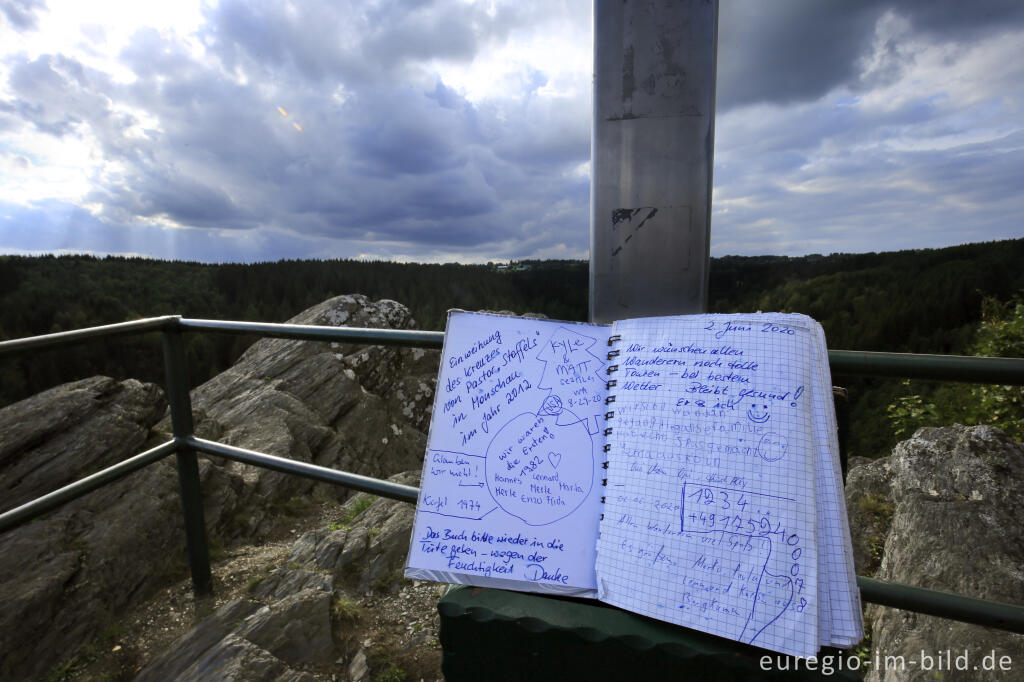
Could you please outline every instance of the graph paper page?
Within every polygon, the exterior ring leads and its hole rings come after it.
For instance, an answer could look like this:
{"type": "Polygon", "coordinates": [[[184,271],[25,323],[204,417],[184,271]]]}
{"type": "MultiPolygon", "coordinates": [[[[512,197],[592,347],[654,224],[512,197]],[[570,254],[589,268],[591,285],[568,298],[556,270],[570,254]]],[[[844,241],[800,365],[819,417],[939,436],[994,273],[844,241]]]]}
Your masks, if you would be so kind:
{"type": "Polygon", "coordinates": [[[598,594],[603,601],[649,616],[791,655],[814,656],[818,649],[818,569],[815,461],[816,453],[811,390],[814,385],[814,322],[803,315],[756,314],[637,319],[615,323],[612,333],[619,336],[611,407],[607,482],[597,557],[598,594]]]}
{"type": "Polygon", "coordinates": [[[831,380],[824,334],[819,325],[815,325],[816,346],[819,359],[817,363],[813,399],[815,437],[817,442],[817,463],[818,485],[817,500],[819,519],[819,546],[822,550],[819,565],[825,564],[821,575],[828,578],[824,583],[829,604],[826,635],[821,644],[846,648],[863,639],[863,623],[852,553],[852,544],[843,488],[842,474],[838,457],[839,448],[831,380]]]}

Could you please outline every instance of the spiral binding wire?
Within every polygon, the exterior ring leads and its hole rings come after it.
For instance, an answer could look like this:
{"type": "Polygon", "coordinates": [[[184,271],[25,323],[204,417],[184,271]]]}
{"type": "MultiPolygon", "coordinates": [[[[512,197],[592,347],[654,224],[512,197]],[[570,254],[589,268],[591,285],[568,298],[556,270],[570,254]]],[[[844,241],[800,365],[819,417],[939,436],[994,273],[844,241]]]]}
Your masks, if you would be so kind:
{"type": "MultiPolygon", "coordinates": [[[[613,378],[606,380],[606,390],[610,390],[617,385],[617,380],[613,378]]],[[[621,340],[621,335],[611,335],[608,340],[608,347],[621,340]]],[[[620,355],[620,350],[614,349],[607,352],[607,359],[610,360],[620,355]]],[[[619,369],[617,364],[612,364],[607,367],[606,374],[610,376],[619,369]]],[[[608,395],[605,399],[605,404],[609,405],[615,402],[615,395],[608,395]]],[[[614,410],[604,413],[605,420],[608,421],[614,418],[614,410]]],[[[613,430],[611,426],[604,428],[604,435],[609,436],[613,430]]],[[[611,445],[607,442],[602,449],[607,454],[611,449],[611,445]]],[[[607,460],[602,463],[602,467],[605,471],[610,467],[607,460]]],[[[607,478],[603,478],[601,485],[607,487],[607,478]]],[[[605,504],[606,497],[602,495],[600,503],[605,504]]],[[[604,520],[604,515],[602,512],[599,519],[604,520]]]]}

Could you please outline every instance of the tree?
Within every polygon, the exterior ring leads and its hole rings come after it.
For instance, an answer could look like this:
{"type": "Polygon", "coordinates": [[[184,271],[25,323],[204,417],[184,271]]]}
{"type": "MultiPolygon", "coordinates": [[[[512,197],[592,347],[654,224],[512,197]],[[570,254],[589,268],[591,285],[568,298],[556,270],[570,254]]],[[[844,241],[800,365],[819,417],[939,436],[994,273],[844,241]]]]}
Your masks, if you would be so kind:
{"type": "MultiPolygon", "coordinates": [[[[964,391],[949,383],[924,395],[915,393],[896,398],[888,407],[888,417],[896,437],[909,437],[917,428],[957,422],[965,424],[985,424],[998,427],[1019,441],[1024,440],[1024,387],[1007,385],[973,385],[964,391]]],[[[1003,303],[994,298],[986,298],[982,304],[982,320],[978,325],[970,353],[975,356],[1024,358],[1024,291],[1003,303]]],[[[902,383],[910,390],[911,381],[902,383]]]]}
{"type": "MultiPolygon", "coordinates": [[[[983,304],[983,318],[973,350],[975,355],[994,357],[1009,357],[1024,358],[1024,301],[1021,292],[1004,304],[988,298],[983,304]]],[[[973,388],[974,408],[978,410],[978,423],[992,424],[1001,428],[1017,440],[1024,440],[1024,387],[1004,385],[986,385],[973,388]]]]}

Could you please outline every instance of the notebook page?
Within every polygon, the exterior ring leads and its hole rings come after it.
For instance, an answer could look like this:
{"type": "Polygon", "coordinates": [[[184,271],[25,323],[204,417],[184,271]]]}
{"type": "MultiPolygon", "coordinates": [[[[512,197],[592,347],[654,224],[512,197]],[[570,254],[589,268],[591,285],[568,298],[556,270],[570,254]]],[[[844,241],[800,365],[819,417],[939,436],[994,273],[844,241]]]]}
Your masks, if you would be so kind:
{"type": "Polygon", "coordinates": [[[818,546],[823,548],[830,601],[830,636],[823,644],[841,647],[849,647],[863,639],[863,623],[852,553],[852,545],[846,508],[842,475],[839,459],[839,446],[831,376],[827,358],[827,348],[824,333],[816,322],[814,328],[819,359],[813,395],[814,423],[818,452],[819,489],[818,493],[819,523],[822,539],[818,546]]]}
{"type": "MultiPolygon", "coordinates": [[[[818,517],[817,528],[818,553],[819,645],[830,646],[834,640],[832,627],[834,618],[832,598],[835,586],[830,570],[834,563],[834,554],[837,550],[842,554],[842,547],[836,548],[828,543],[828,516],[829,500],[835,496],[830,453],[825,450],[829,444],[826,434],[830,426],[834,429],[834,424],[828,424],[820,408],[826,406],[825,399],[831,400],[831,388],[822,383],[822,373],[816,370],[812,375],[813,379],[803,396],[814,413],[814,449],[816,496],[818,517]]],[[[816,342],[813,351],[819,363],[823,360],[827,363],[827,352],[823,343],[819,354],[816,342]]],[[[818,334],[813,334],[813,341],[818,341],[818,334]]],[[[834,415],[834,411],[829,408],[828,413],[834,415]]]]}
{"type": "Polygon", "coordinates": [[[605,374],[609,328],[605,326],[453,311],[449,316],[405,576],[443,582],[592,597],[596,588],[594,566],[603,470],[605,374]]]}
{"type": "Polygon", "coordinates": [[[601,600],[642,614],[788,654],[811,657],[818,651],[817,516],[815,508],[814,439],[807,393],[811,385],[812,337],[806,316],[752,314],[631,319],[613,324],[613,333],[620,335],[610,427],[606,497],[598,544],[598,590],[601,600]]]}

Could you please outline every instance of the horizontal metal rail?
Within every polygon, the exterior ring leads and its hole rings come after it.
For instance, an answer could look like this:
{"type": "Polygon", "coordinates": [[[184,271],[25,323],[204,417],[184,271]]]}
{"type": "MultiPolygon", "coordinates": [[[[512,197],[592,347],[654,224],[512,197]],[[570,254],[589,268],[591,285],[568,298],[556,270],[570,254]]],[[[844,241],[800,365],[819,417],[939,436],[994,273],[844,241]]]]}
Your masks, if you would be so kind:
{"type": "Polygon", "coordinates": [[[830,367],[834,375],[850,374],[936,380],[1011,385],[1024,385],[1024,359],[987,357],[873,352],[838,350],[828,351],[830,367]]]}
{"type": "Polygon", "coordinates": [[[948,592],[880,581],[858,575],[857,583],[864,601],[886,606],[1024,634],[1024,606],[969,597],[948,592]]]}
{"type": "Polygon", "coordinates": [[[160,331],[174,328],[182,318],[177,315],[151,318],[147,318],[125,322],[60,332],[5,341],[0,341],[0,356],[26,351],[67,346],[102,337],[134,334],[152,331],[160,331]]]}
{"type": "MultiPolygon", "coordinates": [[[[872,603],[1024,634],[1024,607],[1005,603],[986,600],[940,591],[880,581],[858,575],[857,581],[864,600],[872,603]]],[[[196,437],[182,440],[181,445],[207,454],[221,456],[234,461],[296,475],[414,504],[418,499],[419,488],[332,469],[299,461],[283,458],[196,437]]]]}
{"type": "MultiPolygon", "coordinates": [[[[0,515],[0,532],[6,531],[167,456],[191,450],[411,503],[417,502],[418,488],[249,450],[196,437],[191,432],[191,407],[186,404],[183,415],[171,421],[187,424],[183,435],[0,515]]],[[[318,341],[443,348],[444,332],[376,329],[193,319],[174,315],[152,318],[0,342],[0,356],[32,350],[60,347],[108,336],[164,331],[166,340],[185,331],[210,332],[318,341]]],[[[1024,385],[1024,359],[865,352],[836,350],[828,352],[832,373],[1018,385],[1024,385]]],[[[857,580],[865,601],[1024,634],[1024,607],[928,589],[883,582],[859,576],[857,580]]],[[[182,352],[166,359],[169,386],[183,385],[187,395],[182,352]]],[[[183,493],[187,516],[190,503],[183,493]]],[[[202,507],[198,499],[190,505],[202,507]]]]}
{"type": "MultiPolygon", "coordinates": [[[[184,331],[203,331],[241,335],[257,335],[278,338],[331,342],[367,343],[428,348],[442,348],[445,333],[435,331],[340,327],[197,319],[171,315],[55,333],[0,342],[0,356],[27,351],[72,345],[100,337],[176,329],[184,331]]],[[[1013,385],[1024,385],[1024,359],[836,350],[830,350],[828,354],[832,374],[850,374],[1013,385]]]]}
{"type": "Polygon", "coordinates": [[[418,488],[361,475],[337,470],[291,459],[283,458],[196,437],[183,439],[182,444],[188,447],[207,454],[220,456],[235,461],[300,476],[318,481],[339,485],[359,491],[415,504],[418,498],[418,488]]]}
{"type": "Polygon", "coordinates": [[[178,448],[178,444],[171,440],[63,487],[6,512],[0,515],[0,532],[4,532],[41,515],[63,504],[104,486],[176,452],[178,448]]]}
{"type": "Polygon", "coordinates": [[[444,332],[325,326],[213,320],[181,318],[178,325],[185,331],[209,331],[240,335],[253,334],[270,337],[317,341],[327,341],[438,348],[443,346],[444,332]]]}

